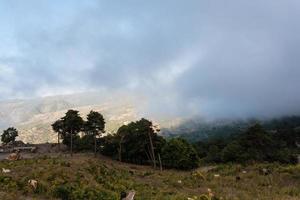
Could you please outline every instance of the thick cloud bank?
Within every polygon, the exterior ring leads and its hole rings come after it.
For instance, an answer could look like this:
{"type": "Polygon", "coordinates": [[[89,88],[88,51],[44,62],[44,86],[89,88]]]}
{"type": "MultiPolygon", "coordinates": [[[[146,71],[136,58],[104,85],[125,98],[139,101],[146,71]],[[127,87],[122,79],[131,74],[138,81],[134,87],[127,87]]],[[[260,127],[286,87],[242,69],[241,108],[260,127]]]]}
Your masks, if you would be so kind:
{"type": "Polygon", "coordinates": [[[244,117],[261,116],[266,117],[300,113],[300,22],[300,1],[294,0],[237,0],[217,1],[213,0],[163,1],[122,1],[92,1],[41,1],[37,0],[19,1],[0,1],[0,99],[5,99],[71,93],[90,90],[113,91],[123,91],[147,97],[150,106],[148,112],[153,114],[168,115],[198,115],[208,117],[244,117]]]}

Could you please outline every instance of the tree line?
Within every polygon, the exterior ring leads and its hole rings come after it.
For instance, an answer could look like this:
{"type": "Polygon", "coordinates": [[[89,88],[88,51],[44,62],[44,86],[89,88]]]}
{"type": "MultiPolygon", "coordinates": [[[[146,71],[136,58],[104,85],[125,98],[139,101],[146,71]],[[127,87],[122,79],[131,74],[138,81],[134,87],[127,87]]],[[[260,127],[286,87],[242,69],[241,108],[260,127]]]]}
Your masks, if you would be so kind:
{"type": "Polygon", "coordinates": [[[132,122],[126,125],[121,126],[116,133],[101,138],[101,142],[102,146],[101,150],[102,154],[109,156],[119,161],[145,165],[146,164],[153,165],[154,169],[157,166],[168,168],[187,169],[191,169],[197,167],[199,159],[196,151],[192,145],[185,140],[180,138],[175,138],[168,140],[158,134],[159,130],[157,127],[153,126],[152,122],[143,118],[135,122],[132,122]]]}
{"type": "MultiPolygon", "coordinates": [[[[224,163],[233,162],[238,163],[261,162],[297,163],[297,156],[300,152],[299,148],[300,144],[300,130],[294,118],[291,122],[278,123],[274,122],[267,126],[272,127],[272,131],[268,130],[258,122],[250,126],[242,132],[230,135],[214,137],[192,143],[180,137],[174,138],[164,138],[159,134],[160,129],[149,120],[143,118],[139,120],[120,127],[115,133],[104,135],[105,131],[105,119],[101,113],[91,110],[84,121],[77,110],[69,110],[64,116],[53,123],[52,128],[57,134],[58,146],[61,142],[69,148],[71,155],[76,151],[93,151],[96,157],[97,152],[110,157],[121,162],[125,162],[143,165],[151,165],[155,168],[173,168],[186,170],[196,168],[200,162],[209,163],[224,163]],[[81,138],[79,133],[82,134],[81,138]]],[[[3,143],[13,142],[18,135],[18,131],[12,127],[4,131],[1,137],[3,143]]]]}
{"type": "Polygon", "coordinates": [[[98,112],[92,111],[87,115],[87,119],[85,122],[79,114],[79,111],[73,110],[68,110],[64,117],[56,121],[52,125],[52,129],[57,133],[58,143],[59,145],[62,138],[63,143],[70,148],[71,156],[73,155],[73,150],[82,150],[89,149],[93,148],[96,157],[97,149],[97,137],[100,137],[105,131],[105,122],[104,118],[102,114],[98,112]],[[80,132],[84,133],[84,136],[81,138],[79,135],[80,132]]]}
{"type": "Polygon", "coordinates": [[[268,162],[291,163],[297,163],[300,152],[300,129],[296,126],[289,126],[288,124],[268,131],[260,124],[256,123],[244,131],[243,132],[226,137],[215,137],[200,141],[194,144],[200,158],[205,162],[221,163],[232,162],[240,163],[255,162],[268,162]]]}
{"type": "Polygon", "coordinates": [[[98,112],[92,111],[87,115],[87,121],[83,120],[77,110],[69,110],[63,117],[52,124],[52,128],[57,134],[59,144],[61,140],[69,149],[72,156],[73,151],[79,151],[94,150],[96,156],[97,151],[103,154],[119,161],[144,165],[151,165],[155,168],[167,168],[190,169],[195,168],[198,164],[199,159],[196,151],[192,145],[184,140],[179,138],[168,140],[159,135],[160,129],[150,121],[143,118],[139,120],[120,127],[116,133],[110,134],[103,136],[105,132],[105,121],[102,114],[98,112]],[[80,132],[84,135],[82,137],[78,136],[80,132]]]}

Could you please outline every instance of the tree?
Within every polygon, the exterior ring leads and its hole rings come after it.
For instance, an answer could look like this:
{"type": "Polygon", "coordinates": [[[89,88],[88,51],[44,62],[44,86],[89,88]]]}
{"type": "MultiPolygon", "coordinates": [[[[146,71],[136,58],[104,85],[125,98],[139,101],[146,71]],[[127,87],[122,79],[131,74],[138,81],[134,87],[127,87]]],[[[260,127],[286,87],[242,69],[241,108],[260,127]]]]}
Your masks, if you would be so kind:
{"type": "Polygon", "coordinates": [[[234,141],[230,143],[229,143],[223,150],[221,154],[223,163],[224,162],[243,162],[243,158],[244,148],[237,142],[239,141],[234,141]]]}
{"type": "Polygon", "coordinates": [[[269,160],[276,149],[275,144],[272,140],[272,138],[270,134],[264,130],[264,129],[260,124],[256,123],[256,124],[248,128],[248,130],[237,138],[238,143],[243,147],[244,151],[243,155],[239,155],[239,156],[243,156],[244,160],[248,160],[249,161],[253,160],[258,161],[271,161],[269,160]]]}
{"type": "Polygon", "coordinates": [[[210,145],[208,148],[208,152],[207,154],[206,161],[210,162],[217,163],[221,161],[221,150],[218,145],[217,145],[213,144],[215,145],[210,145]]]}
{"type": "Polygon", "coordinates": [[[16,137],[18,136],[18,133],[17,129],[13,127],[9,127],[8,129],[4,130],[2,135],[1,137],[1,141],[5,144],[7,144],[11,142],[15,142],[16,137]]]}
{"type": "Polygon", "coordinates": [[[87,121],[85,124],[85,131],[88,135],[92,135],[94,138],[94,151],[96,157],[97,147],[97,136],[99,136],[106,131],[104,131],[105,127],[105,121],[103,115],[98,112],[92,111],[91,110],[87,117],[87,121]]]}
{"type": "Polygon", "coordinates": [[[80,117],[79,112],[80,111],[72,110],[68,110],[64,117],[62,118],[61,119],[61,128],[63,129],[62,132],[63,142],[70,147],[71,152],[71,156],[73,156],[73,139],[74,135],[76,137],[79,132],[83,130],[83,119],[80,117]]]}
{"type": "Polygon", "coordinates": [[[60,136],[61,138],[64,132],[64,124],[62,119],[60,119],[58,120],[51,125],[53,130],[53,131],[57,133],[58,145],[60,149],[60,136]]]}
{"type": "Polygon", "coordinates": [[[162,137],[157,135],[157,132],[152,124],[152,122],[146,119],[141,119],[141,120],[134,122],[129,123],[128,125],[124,125],[119,128],[116,134],[112,135],[106,136],[102,139],[102,153],[112,157],[117,158],[121,161],[129,162],[139,164],[147,164],[150,162],[154,165],[153,153],[156,154],[160,153],[162,147],[165,143],[165,141],[162,137]]]}
{"type": "Polygon", "coordinates": [[[186,170],[196,168],[198,165],[199,159],[196,151],[192,145],[190,144],[185,140],[181,138],[174,138],[172,139],[166,143],[162,150],[162,157],[163,165],[169,168],[173,168],[186,170]]]}
{"type": "Polygon", "coordinates": [[[101,148],[101,152],[102,154],[113,158],[114,159],[119,159],[121,162],[119,155],[119,146],[120,142],[118,136],[117,138],[116,134],[108,134],[107,136],[100,138],[101,148]]]}
{"type": "Polygon", "coordinates": [[[153,144],[152,136],[151,135],[156,132],[156,128],[157,127],[153,126],[152,122],[143,118],[138,122],[146,129],[149,140],[149,147],[150,149],[149,154],[153,164],[154,170],[156,167],[156,163],[155,152],[153,144]]]}
{"type": "Polygon", "coordinates": [[[118,159],[121,163],[122,161],[122,148],[126,135],[126,134],[128,130],[127,131],[127,126],[123,125],[125,126],[122,126],[119,128],[117,133],[115,137],[116,139],[117,142],[118,140],[118,159]]]}

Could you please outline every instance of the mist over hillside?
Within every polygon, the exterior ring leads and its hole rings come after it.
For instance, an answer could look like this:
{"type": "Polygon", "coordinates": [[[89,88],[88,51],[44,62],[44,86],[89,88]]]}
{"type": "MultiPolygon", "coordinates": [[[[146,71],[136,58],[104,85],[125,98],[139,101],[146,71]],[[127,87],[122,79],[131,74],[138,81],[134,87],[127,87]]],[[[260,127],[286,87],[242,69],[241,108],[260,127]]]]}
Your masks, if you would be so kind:
{"type": "MultiPolygon", "coordinates": [[[[244,130],[256,121],[254,120],[233,118],[209,120],[204,117],[189,116],[189,118],[184,116],[173,116],[153,115],[149,114],[148,109],[147,101],[142,97],[121,93],[115,93],[105,94],[94,92],[81,93],[66,95],[51,96],[31,99],[22,99],[3,101],[0,102],[0,129],[4,129],[10,126],[16,127],[19,131],[19,139],[25,142],[33,143],[56,142],[58,136],[52,131],[51,124],[58,119],[64,116],[68,109],[73,109],[78,110],[83,118],[92,110],[103,113],[106,121],[106,133],[110,134],[117,131],[120,126],[129,122],[137,120],[142,117],[148,118],[160,126],[162,135],[168,137],[174,137],[181,136],[191,141],[195,141],[215,136],[227,136],[244,130]]],[[[265,119],[260,120],[265,122],[265,119]]]]}
{"type": "Polygon", "coordinates": [[[56,134],[51,129],[51,124],[58,119],[64,116],[68,109],[74,109],[79,110],[82,117],[85,117],[91,110],[98,111],[104,114],[106,122],[106,129],[108,133],[115,131],[121,125],[130,121],[138,119],[139,114],[138,107],[135,106],[135,99],[126,95],[118,96],[112,93],[109,97],[102,94],[94,93],[79,93],[79,94],[55,96],[40,98],[20,100],[0,101],[0,128],[3,129],[9,126],[13,126],[19,129],[19,138],[25,142],[37,143],[46,142],[52,142],[56,141],[56,134]]]}

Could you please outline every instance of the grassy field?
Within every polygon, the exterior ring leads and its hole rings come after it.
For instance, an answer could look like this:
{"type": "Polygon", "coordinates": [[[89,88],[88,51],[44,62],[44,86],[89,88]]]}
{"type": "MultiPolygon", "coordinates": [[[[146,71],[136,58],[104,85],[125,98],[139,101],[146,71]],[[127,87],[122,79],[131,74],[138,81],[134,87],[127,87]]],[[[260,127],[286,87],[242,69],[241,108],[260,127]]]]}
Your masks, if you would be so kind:
{"type": "Polygon", "coordinates": [[[300,199],[300,165],[293,166],[289,165],[263,164],[254,164],[250,166],[230,165],[206,166],[193,171],[186,172],[171,170],[158,171],[146,166],[139,166],[112,161],[103,157],[95,158],[91,155],[87,154],[78,154],[71,158],[65,155],[54,157],[45,156],[37,158],[15,161],[0,161],[0,168],[10,169],[11,173],[6,173],[0,172],[0,199],[6,200],[25,199],[95,199],[112,200],[119,199],[119,195],[121,191],[136,190],[136,200],[171,200],[198,199],[207,199],[202,195],[206,195],[209,187],[218,199],[261,200],[293,200],[300,199]],[[28,184],[29,179],[34,179],[38,181],[38,187],[34,191],[28,184]],[[261,168],[266,168],[270,170],[272,174],[266,176],[259,173],[261,168]],[[241,180],[235,180],[238,175],[241,180]],[[219,178],[214,176],[219,174],[219,178]]]}

